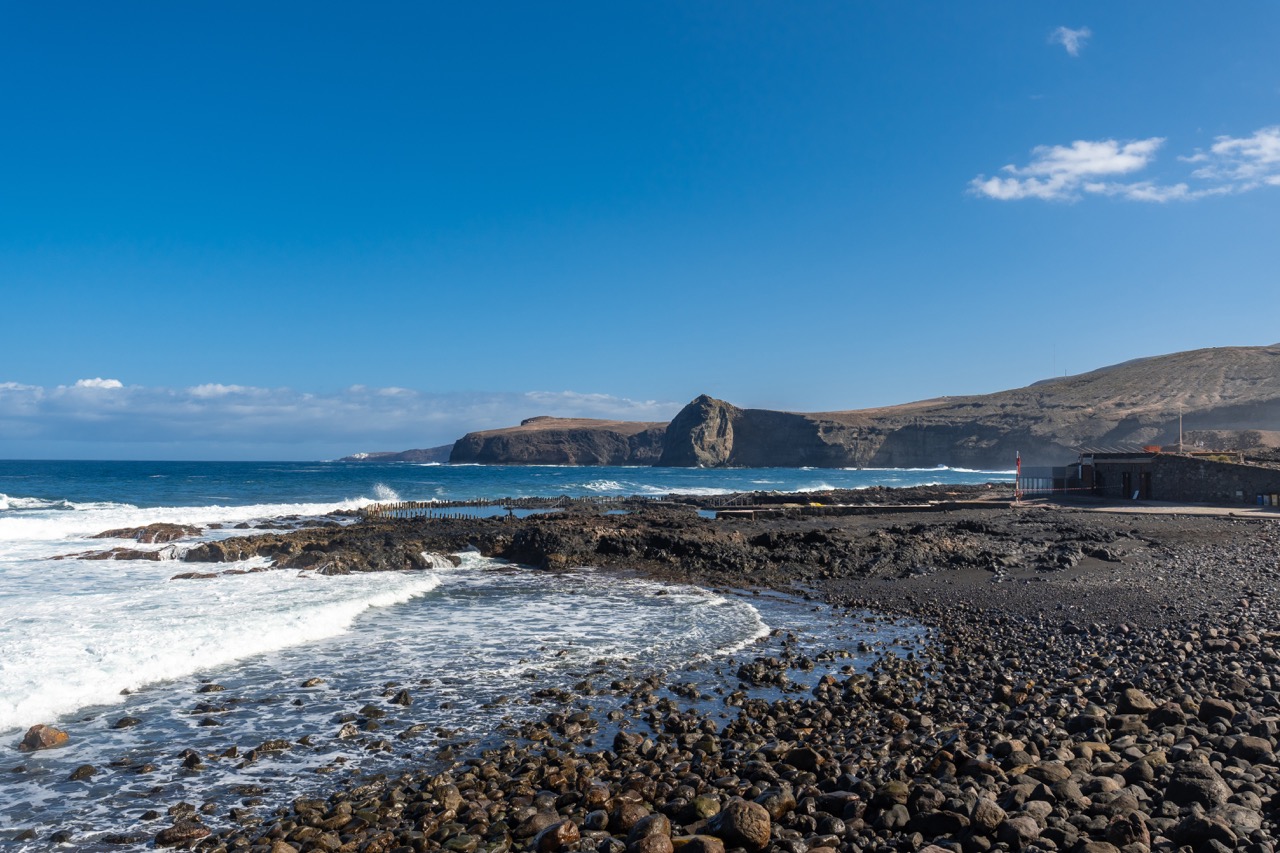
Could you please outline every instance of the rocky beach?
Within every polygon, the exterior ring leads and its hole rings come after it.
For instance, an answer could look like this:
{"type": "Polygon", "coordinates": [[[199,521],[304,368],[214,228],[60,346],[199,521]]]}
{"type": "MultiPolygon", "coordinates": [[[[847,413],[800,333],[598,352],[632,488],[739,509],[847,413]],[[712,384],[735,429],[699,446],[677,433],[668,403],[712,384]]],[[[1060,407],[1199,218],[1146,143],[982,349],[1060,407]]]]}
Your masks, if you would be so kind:
{"type": "MultiPolygon", "coordinates": [[[[774,636],[776,651],[714,674],[719,689],[700,692],[672,678],[599,675],[587,683],[537,696],[545,715],[495,739],[444,745],[416,770],[399,776],[371,776],[267,812],[251,787],[228,812],[190,800],[154,813],[154,830],[99,841],[214,850],[443,851],[669,853],[955,850],[1273,850],[1280,783],[1280,659],[1275,605],[1280,568],[1280,529],[1272,519],[1103,513],[1052,505],[1011,507],[982,487],[936,487],[813,496],[813,502],[903,504],[853,515],[807,515],[797,505],[760,518],[704,518],[696,500],[629,503],[607,515],[584,508],[525,518],[413,519],[270,533],[196,546],[180,581],[198,584],[223,562],[261,555],[280,568],[331,573],[368,570],[415,571],[433,556],[468,549],[552,570],[579,564],[717,587],[785,590],[849,622],[889,624],[903,618],[929,629],[923,646],[884,646],[868,671],[826,666],[774,636]],[[928,500],[943,501],[931,511],[905,511],[928,500]]],[[[376,749],[380,727],[410,695],[389,689],[385,706],[352,710],[341,730],[376,749]]],[[[221,760],[192,752],[187,762],[221,760]]]]}

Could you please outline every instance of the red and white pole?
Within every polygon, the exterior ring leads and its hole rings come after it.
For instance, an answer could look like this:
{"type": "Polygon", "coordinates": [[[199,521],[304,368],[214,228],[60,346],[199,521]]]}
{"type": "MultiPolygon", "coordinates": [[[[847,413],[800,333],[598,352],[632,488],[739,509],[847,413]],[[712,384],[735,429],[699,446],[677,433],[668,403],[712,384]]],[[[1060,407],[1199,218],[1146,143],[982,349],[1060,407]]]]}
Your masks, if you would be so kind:
{"type": "Polygon", "coordinates": [[[1016,451],[1015,491],[1015,503],[1020,503],[1021,495],[1021,463],[1020,452],[1016,451]]]}

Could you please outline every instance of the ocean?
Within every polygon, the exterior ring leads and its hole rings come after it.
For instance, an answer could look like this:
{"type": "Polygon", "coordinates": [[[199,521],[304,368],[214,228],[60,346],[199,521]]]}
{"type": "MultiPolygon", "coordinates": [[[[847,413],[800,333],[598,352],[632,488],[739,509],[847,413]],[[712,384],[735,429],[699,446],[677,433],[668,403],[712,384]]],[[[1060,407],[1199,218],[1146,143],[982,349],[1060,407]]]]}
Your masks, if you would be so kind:
{"type": "MultiPolygon", "coordinates": [[[[778,650],[783,636],[836,667],[868,663],[867,642],[911,645],[924,637],[916,626],[862,627],[797,597],[705,589],[602,574],[588,566],[562,572],[539,571],[466,553],[460,563],[426,571],[325,577],[294,571],[249,572],[202,581],[171,581],[187,565],[165,560],[87,560],[75,556],[133,541],[89,538],[106,530],[163,521],[204,527],[198,540],[249,534],[256,523],[285,516],[313,517],[384,501],[467,500],[531,496],[704,494],[1008,481],[1010,473],[954,470],[697,469],[459,466],[376,463],[46,462],[0,461],[0,831],[0,848],[47,850],[63,831],[74,849],[95,849],[111,832],[144,841],[165,825],[158,817],[179,801],[203,808],[211,825],[247,800],[264,809],[342,779],[394,772],[440,760],[441,751],[509,735],[547,710],[537,697],[590,682],[655,672],[701,684],[714,697],[723,668],[778,650]],[[27,726],[54,723],[72,736],[63,748],[24,754],[15,749],[27,726]]],[[[592,698],[596,710],[614,700],[607,689],[592,698]]]]}

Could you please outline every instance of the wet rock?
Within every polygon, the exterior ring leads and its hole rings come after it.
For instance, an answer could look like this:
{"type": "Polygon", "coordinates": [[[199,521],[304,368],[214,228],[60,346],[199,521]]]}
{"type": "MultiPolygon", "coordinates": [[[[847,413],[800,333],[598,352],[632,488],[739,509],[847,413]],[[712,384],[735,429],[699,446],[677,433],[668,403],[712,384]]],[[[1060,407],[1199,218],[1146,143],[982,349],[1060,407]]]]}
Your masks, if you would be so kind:
{"type": "Polygon", "coordinates": [[[536,835],[531,848],[539,853],[560,853],[578,842],[581,836],[578,827],[571,820],[561,820],[547,826],[536,835]]]}
{"type": "Polygon", "coordinates": [[[708,832],[724,841],[727,847],[742,847],[748,850],[761,850],[768,844],[772,824],[768,812],[758,804],[734,798],[723,809],[706,823],[708,832]]]}
{"type": "Polygon", "coordinates": [[[118,719],[112,725],[112,729],[122,729],[132,727],[140,724],[142,721],[138,718],[130,716],[126,716],[118,719]]]}
{"type": "Polygon", "coordinates": [[[537,812],[519,823],[512,832],[513,836],[518,839],[531,838],[537,835],[560,820],[559,814],[552,812],[537,812]]]}
{"type": "Polygon", "coordinates": [[[91,764],[83,764],[74,769],[68,777],[70,781],[78,781],[91,778],[98,770],[91,764]]]}
{"type": "Polygon", "coordinates": [[[69,740],[69,736],[65,731],[49,725],[37,724],[28,729],[18,748],[23,751],[34,751],[55,748],[65,745],[69,740]]]}
{"type": "Polygon", "coordinates": [[[649,815],[649,809],[640,803],[625,800],[616,804],[610,814],[609,830],[616,834],[628,834],[641,821],[649,815]]]}
{"type": "MultiPolygon", "coordinates": [[[[756,803],[764,807],[768,813],[772,821],[776,822],[781,820],[789,812],[793,811],[797,805],[795,797],[789,788],[772,788],[762,793],[755,799],[756,803]]],[[[710,814],[703,817],[710,817],[710,814]]]]}
{"type": "Polygon", "coordinates": [[[163,830],[156,835],[155,840],[156,845],[160,847],[173,847],[190,844],[210,835],[211,831],[202,824],[192,821],[181,821],[163,830]]]}
{"type": "Polygon", "coordinates": [[[166,543],[187,537],[200,535],[201,528],[190,525],[184,525],[160,522],[140,527],[113,529],[95,535],[89,538],[106,538],[133,539],[141,543],[153,544],[158,543],[166,543]]]}

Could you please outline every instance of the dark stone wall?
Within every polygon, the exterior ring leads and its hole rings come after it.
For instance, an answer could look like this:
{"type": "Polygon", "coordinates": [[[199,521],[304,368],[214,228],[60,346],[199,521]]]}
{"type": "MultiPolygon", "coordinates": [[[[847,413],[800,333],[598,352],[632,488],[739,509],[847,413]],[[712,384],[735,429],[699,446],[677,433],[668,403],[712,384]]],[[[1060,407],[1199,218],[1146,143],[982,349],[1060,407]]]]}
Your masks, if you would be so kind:
{"type": "Polygon", "coordinates": [[[1258,495],[1280,493],[1280,470],[1199,458],[1160,454],[1155,456],[1147,463],[1135,463],[1098,461],[1094,468],[1095,484],[1101,476],[1101,486],[1097,491],[1105,496],[1127,499],[1140,488],[1142,472],[1150,472],[1152,476],[1150,499],[1163,501],[1256,504],[1258,495]],[[1123,473],[1131,474],[1130,494],[1122,494],[1123,473]]]}
{"type": "Polygon", "coordinates": [[[1257,494],[1280,493],[1280,469],[1275,469],[1195,458],[1158,454],[1152,461],[1153,481],[1153,499],[1162,500],[1257,504],[1257,494]]]}

